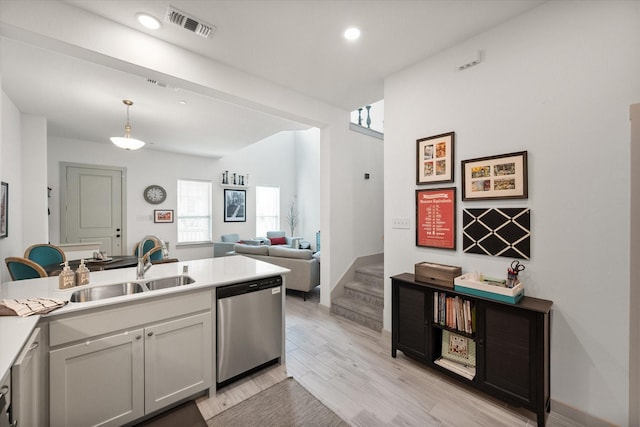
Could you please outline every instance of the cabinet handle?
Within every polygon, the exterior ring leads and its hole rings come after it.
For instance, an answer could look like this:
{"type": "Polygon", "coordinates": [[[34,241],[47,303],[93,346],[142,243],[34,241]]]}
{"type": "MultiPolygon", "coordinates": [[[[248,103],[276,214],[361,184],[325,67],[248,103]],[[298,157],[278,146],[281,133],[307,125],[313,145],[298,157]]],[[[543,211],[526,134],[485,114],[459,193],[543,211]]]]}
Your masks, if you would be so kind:
{"type": "Polygon", "coordinates": [[[30,352],[30,351],[34,350],[39,347],[39,342],[34,342],[30,347],[28,351],[30,352]]]}
{"type": "Polygon", "coordinates": [[[479,339],[478,345],[479,344],[480,346],[484,346],[484,339],[479,339]]]}
{"type": "Polygon", "coordinates": [[[150,337],[153,336],[153,332],[150,332],[146,335],[150,337]]]}
{"type": "Polygon", "coordinates": [[[135,339],[137,340],[140,340],[141,338],[140,334],[138,337],[137,335],[135,339]]]}

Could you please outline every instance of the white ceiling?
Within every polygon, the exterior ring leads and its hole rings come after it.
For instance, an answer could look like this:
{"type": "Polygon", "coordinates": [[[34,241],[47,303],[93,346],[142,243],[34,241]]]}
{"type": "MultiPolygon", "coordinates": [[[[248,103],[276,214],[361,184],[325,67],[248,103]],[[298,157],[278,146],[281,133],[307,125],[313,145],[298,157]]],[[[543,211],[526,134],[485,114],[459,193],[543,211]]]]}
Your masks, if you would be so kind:
{"type": "MultiPolygon", "coordinates": [[[[385,77],[541,4],[545,0],[383,0],[359,1],[337,0],[126,0],[64,0],[69,4],[317,99],[349,111],[383,98],[383,82],[385,77]],[[162,21],[169,5],[217,27],[213,37],[204,39],[178,27],[165,23],[159,31],[146,30],[137,23],[135,15],[140,12],[152,14],[162,21]],[[342,34],[348,26],[358,26],[362,32],[361,38],[354,42],[345,41],[342,34]]],[[[124,132],[125,105],[113,106],[113,94],[117,93],[136,102],[130,111],[133,136],[152,143],[149,148],[218,157],[283,130],[304,129],[304,125],[218,100],[176,86],[162,87],[149,84],[141,77],[3,37],[0,49],[2,88],[23,112],[47,116],[50,135],[109,142],[107,137],[124,132]],[[187,105],[178,104],[177,100],[187,100],[187,105]]]]}

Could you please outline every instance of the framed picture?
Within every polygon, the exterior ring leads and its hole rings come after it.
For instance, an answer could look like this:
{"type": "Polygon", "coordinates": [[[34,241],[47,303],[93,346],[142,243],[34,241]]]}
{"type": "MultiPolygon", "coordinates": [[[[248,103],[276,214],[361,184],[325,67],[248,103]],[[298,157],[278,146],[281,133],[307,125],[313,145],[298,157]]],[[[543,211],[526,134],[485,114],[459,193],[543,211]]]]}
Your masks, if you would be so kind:
{"type": "Polygon", "coordinates": [[[8,237],[8,183],[4,182],[1,182],[0,191],[0,238],[8,237]]]}
{"type": "Polygon", "coordinates": [[[224,222],[246,222],[246,191],[242,190],[224,189],[224,222]]]}
{"type": "Polygon", "coordinates": [[[513,199],[528,199],[527,151],[513,153],[462,161],[462,200],[513,199]]]}
{"type": "Polygon", "coordinates": [[[454,142],[455,132],[450,132],[439,135],[424,138],[417,140],[416,167],[416,185],[426,184],[452,182],[454,181],[454,142]]]}
{"type": "Polygon", "coordinates": [[[476,350],[475,343],[472,339],[443,330],[442,335],[442,357],[468,366],[476,366],[476,350]]]}
{"type": "Polygon", "coordinates": [[[450,188],[426,189],[416,190],[416,246],[456,250],[456,187],[450,188]]]}
{"type": "Polygon", "coordinates": [[[174,211],[172,210],[154,210],[154,222],[157,223],[173,223],[174,221],[174,211]]]}

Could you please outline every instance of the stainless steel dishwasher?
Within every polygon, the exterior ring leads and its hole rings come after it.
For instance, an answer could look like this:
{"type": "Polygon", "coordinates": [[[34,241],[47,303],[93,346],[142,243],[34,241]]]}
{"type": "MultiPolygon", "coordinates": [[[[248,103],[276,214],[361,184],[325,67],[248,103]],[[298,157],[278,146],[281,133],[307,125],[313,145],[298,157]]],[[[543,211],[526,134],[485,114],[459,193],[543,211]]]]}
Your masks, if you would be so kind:
{"type": "Polygon", "coordinates": [[[282,304],[282,278],[278,276],[216,288],[217,304],[217,386],[221,387],[245,374],[249,373],[278,360],[282,354],[283,309],[282,304]]]}

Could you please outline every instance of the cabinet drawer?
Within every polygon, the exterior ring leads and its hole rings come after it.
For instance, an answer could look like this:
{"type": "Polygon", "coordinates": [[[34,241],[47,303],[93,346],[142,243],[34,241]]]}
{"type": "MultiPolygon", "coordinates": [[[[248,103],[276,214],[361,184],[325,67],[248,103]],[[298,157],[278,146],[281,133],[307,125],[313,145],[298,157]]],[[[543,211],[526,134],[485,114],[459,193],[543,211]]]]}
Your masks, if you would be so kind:
{"type": "Polygon", "coordinates": [[[172,295],[167,297],[146,302],[136,301],[119,307],[107,306],[85,314],[71,315],[65,318],[55,319],[50,322],[50,346],[52,347],[67,343],[138,326],[202,311],[210,310],[212,305],[212,291],[172,295]]]}

